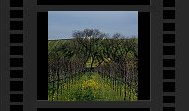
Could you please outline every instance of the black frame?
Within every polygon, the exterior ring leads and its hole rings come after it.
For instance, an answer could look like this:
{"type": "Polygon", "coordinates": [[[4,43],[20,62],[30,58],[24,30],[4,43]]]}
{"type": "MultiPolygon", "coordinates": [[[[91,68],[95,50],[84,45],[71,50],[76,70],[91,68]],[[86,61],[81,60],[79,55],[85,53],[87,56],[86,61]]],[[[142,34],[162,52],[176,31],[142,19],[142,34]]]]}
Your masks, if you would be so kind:
{"type": "MultiPolygon", "coordinates": [[[[150,12],[138,12],[138,37],[139,47],[138,51],[139,55],[138,72],[138,90],[139,88],[138,96],[138,100],[150,100],[150,12]]],[[[48,80],[48,75],[47,77],[48,71],[47,73],[48,69],[48,45],[47,47],[48,39],[48,12],[38,12],[37,15],[37,61],[37,100],[48,100],[48,84],[47,86],[48,80]],[[44,38],[42,37],[45,37],[47,41],[44,44],[44,38]],[[43,66],[47,66],[43,68],[40,67],[43,66]]]]}

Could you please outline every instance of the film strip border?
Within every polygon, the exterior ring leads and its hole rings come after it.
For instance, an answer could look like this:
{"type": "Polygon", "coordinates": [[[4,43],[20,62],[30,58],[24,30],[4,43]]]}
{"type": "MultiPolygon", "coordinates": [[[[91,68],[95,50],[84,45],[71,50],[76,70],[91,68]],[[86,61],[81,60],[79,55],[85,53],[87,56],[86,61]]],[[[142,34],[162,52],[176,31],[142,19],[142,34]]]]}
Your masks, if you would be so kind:
{"type": "Polygon", "coordinates": [[[10,0],[10,9],[9,7],[10,15],[9,19],[10,25],[10,42],[9,46],[10,50],[10,87],[10,94],[9,92],[10,100],[10,111],[23,111],[23,0],[10,0]]]}
{"type": "Polygon", "coordinates": [[[175,0],[163,0],[163,111],[175,111],[175,36],[176,32],[175,27],[175,0]]]}

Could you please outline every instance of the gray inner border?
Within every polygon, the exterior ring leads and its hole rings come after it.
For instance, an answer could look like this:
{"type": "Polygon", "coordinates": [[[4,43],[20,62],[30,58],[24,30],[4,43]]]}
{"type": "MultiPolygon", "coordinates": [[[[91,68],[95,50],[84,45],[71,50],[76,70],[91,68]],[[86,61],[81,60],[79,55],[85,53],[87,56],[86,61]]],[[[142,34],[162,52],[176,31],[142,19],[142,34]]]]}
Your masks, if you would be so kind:
{"type": "MultiPolygon", "coordinates": [[[[161,38],[162,29],[161,28],[162,23],[161,18],[162,12],[163,11],[158,8],[153,8],[153,5],[149,6],[132,6],[128,5],[110,6],[98,6],[98,8],[95,6],[74,6],[68,5],[62,6],[64,5],[48,6],[34,6],[32,7],[32,3],[28,4],[24,3],[24,59],[24,70],[25,74],[24,79],[24,110],[30,111],[32,108],[31,104],[38,108],[70,108],[68,107],[77,108],[84,108],[82,107],[89,108],[96,107],[103,108],[107,107],[112,108],[133,108],[131,107],[140,108],[150,108],[154,111],[158,111],[162,108],[161,103],[162,105],[162,90],[161,86],[162,80],[161,63],[162,57],[161,59],[162,54],[161,47],[161,43],[156,41],[162,41],[161,38]],[[37,86],[36,79],[37,75],[36,74],[37,71],[36,66],[37,65],[36,58],[37,54],[36,53],[37,47],[32,44],[36,44],[37,40],[37,30],[33,30],[37,28],[36,19],[37,19],[36,12],[59,11],[65,11],[67,10],[75,10],[84,11],[89,10],[93,11],[104,10],[108,11],[113,10],[120,11],[124,10],[129,11],[151,12],[151,25],[154,29],[151,29],[151,48],[154,50],[151,50],[151,62],[154,64],[151,64],[151,71],[152,75],[151,80],[151,102],[150,100],[131,102],[98,102],[94,104],[96,102],[67,102],[55,101],[53,102],[44,100],[40,100],[36,101],[37,94],[36,87],[33,86],[37,86]],[[153,12],[153,9],[155,9],[155,12],[153,12]],[[33,92],[32,94],[31,96],[31,92],[33,92]],[[31,79],[26,79],[29,78],[31,79]],[[27,101],[30,100],[32,101],[27,101]],[[153,107],[151,106],[154,105],[153,107]]],[[[156,2],[156,7],[162,5],[162,3],[158,2],[157,4],[156,2]]]]}
{"type": "MultiPolygon", "coordinates": [[[[150,108],[154,111],[156,110],[158,111],[163,107],[161,106],[162,100],[162,85],[161,87],[162,80],[161,69],[162,71],[161,64],[162,57],[161,48],[161,42],[157,42],[157,41],[161,41],[162,25],[161,20],[162,10],[153,8],[153,4],[152,6],[132,6],[128,5],[110,6],[98,6],[98,8],[95,6],[67,6],[69,5],[63,6],[64,5],[59,6],[55,5],[57,6],[36,6],[36,10],[31,10],[31,13],[26,13],[28,14],[35,13],[35,14],[34,14],[30,16],[24,16],[24,27],[26,27],[26,25],[31,25],[24,29],[28,29],[28,33],[24,33],[27,38],[28,35],[28,41],[31,41],[29,42],[24,41],[24,48],[30,49],[32,50],[23,50],[27,52],[25,52],[24,57],[27,64],[24,64],[25,68],[24,68],[26,72],[26,68],[31,71],[27,71],[28,75],[26,76],[31,79],[26,80],[28,81],[23,82],[28,86],[24,87],[24,100],[27,100],[32,99],[37,100],[34,98],[30,96],[35,96],[36,98],[36,92],[37,92],[35,87],[31,87],[34,85],[37,86],[36,81],[36,75],[32,75],[32,70],[34,74],[36,74],[36,67],[27,67],[27,65],[36,64],[36,63],[32,61],[36,61],[36,49],[37,47],[32,46],[34,40],[36,44],[37,39],[36,37],[37,35],[36,30],[32,30],[32,29],[36,29],[36,18],[36,12],[59,11],[66,11],[75,10],[84,11],[88,10],[95,11],[105,10],[108,11],[112,10],[121,11],[131,11],[150,12],[151,14],[151,25],[154,29],[151,29],[151,50],[151,63],[151,75],[151,101],[149,100],[142,100],[134,102],[97,102],[94,104],[95,102],[64,102],[58,101],[50,102],[52,101],[38,100],[35,105],[39,108],[70,108],[68,107],[77,108],[84,108],[82,107],[89,108],[95,107],[104,108],[108,107],[111,108],[133,108],[131,107],[140,108],[150,108]],[[34,95],[28,96],[31,92],[32,91],[36,91],[34,95]],[[29,22],[31,18],[31,20],[33,23],[29,22]],[[155,12],[153,12],[153,9],[155,9],[155,12]],[[150,106],[154,104],[154,107],[150,106]],[[32,56],[30,60],[29,57],[32,56]],[[27,28],[31,28],[30,30],[27,28]],[[32,58],[35,60],[31,60],[32,58]],[[35,81],[35,83],[32,82],[35,81]],[[28,84],[25,83],[28,82],[28,84]]],[[[25,109],[29,110],[28,106],[24,105],[24,109],[25,109]]],[[[158,4],[160,6],[162,5],[159,1],[157,4],[156,2],[156,8],[158,4]]],[[[25,12],[25,8],[24,6],[24,10],[25,12]]],[[[26,32],[26,30],[23,31],[26,32]]]]}

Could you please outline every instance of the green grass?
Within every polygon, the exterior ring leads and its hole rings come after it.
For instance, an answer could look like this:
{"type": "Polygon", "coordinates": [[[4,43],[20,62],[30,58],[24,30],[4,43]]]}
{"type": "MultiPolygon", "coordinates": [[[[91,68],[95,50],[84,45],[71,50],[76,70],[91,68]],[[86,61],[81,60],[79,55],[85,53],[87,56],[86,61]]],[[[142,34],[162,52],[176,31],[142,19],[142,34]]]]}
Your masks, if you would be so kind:
{"type": "MultiPolygon", "coordinates": [[[[61,81],[59,90],[58,91],[58,96],[57,94],[57,90],[54,90],[52,88],[52,84],[49,84],[49,90],[48,98],[51,102],[53,98],[54,101],[60,100],[63,101],[123,101],[124,99],[124,84],[122,84],[117,81],[116,82],[117,86],[113,90],[112,80],[106,78],[106,82],[98,73],[85,73],[87,74],[83,74],[80,76],[75,77],[72,82],[68,83],[68,81],[61,81]],[[54,91],[54,95],[53,92],[53,90],[54,91]]],[[[126,91],[127,95],[126,100],[129,100],[129,95],[131,99],[131,101],[136,100],[137,100],[137,94],[136,92],[128,93],[129,92],[129,88],[128,87],[126,91]]],[[[58,84],[56,83],[54,84],[56,84],[55,86],[58,84]]]]}
{"type": "Polygon", "coordinates": [[[59,47],[67,41],[68,40],[48,40],[48,53],[49,53],[54,49],[59,47]]]}

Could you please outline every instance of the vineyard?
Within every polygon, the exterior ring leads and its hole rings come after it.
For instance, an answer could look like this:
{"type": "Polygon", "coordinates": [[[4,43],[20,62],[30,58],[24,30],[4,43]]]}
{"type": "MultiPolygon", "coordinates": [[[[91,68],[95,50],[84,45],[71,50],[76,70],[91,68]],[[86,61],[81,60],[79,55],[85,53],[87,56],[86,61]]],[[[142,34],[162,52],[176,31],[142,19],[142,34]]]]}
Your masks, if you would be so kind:
{"type": "Polygon", "coordinates": [[[75,31],[72,36],[74,37],[70,39],[48,40],[48,100],[53,101],[109,101],[133,101],[137,100],[138,94],[138,40],[136,37],[128,38],[125,37],[120,34],[115,34],[111,37],[103,33],[96,29],[86,29],[82,31],[75,31]]]}

